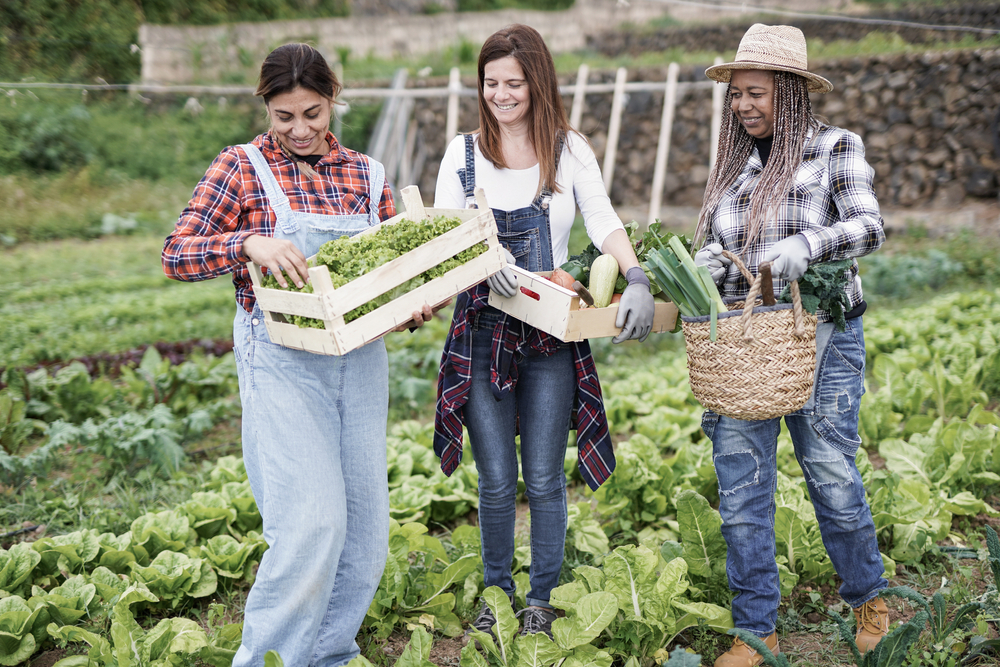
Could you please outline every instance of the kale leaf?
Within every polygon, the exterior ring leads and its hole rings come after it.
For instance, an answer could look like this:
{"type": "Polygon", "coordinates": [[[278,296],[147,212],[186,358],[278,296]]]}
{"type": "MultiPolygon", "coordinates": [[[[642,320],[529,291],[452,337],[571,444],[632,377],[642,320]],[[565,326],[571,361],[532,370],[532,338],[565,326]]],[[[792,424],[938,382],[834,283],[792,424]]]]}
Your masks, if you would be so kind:
{"type": "MultiPolygon", "coordinates": [[[[819,308],[829,313],[838,331],[844,331],[846,327],[845,311],[849,308],[849,303],[845,290],[848,280],[848,271],[854,262],[852,258],[843,260],[810,264],[804,276],[798,280],[803,307],[810,313],[815,314],[819,308]]],[[[786,284],[778,300],[783,303],[792,303],[790,287],[786,284]]]]}

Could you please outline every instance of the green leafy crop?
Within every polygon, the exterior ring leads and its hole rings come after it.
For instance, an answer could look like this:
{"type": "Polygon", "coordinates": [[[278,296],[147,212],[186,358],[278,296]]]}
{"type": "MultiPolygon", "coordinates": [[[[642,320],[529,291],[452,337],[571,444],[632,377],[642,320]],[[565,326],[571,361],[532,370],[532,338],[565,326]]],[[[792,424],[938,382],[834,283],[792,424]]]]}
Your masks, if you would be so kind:
{"type": "MultiPolygon", "coordinates": [[[[328,267],[334,288],[338,288],[407,253],[462,224],[461,219],[438,216],[431,220],[414,221],[402,220],[392,225],[383,225],[374,233],[336,239],[323,244],[312,261],[313,266],[324,265],[328,267]]],[[[485,244],[476,244],[421,274],[399,285],[344,315],[345,322],[350,322],[438,277],[482,254],[486,249],[485,244]]],[[[323,321],[289,314],[289,321],[302,328],[324,328],[323,321]]],[[[265,287],[280,288],[274,275],[266,275],[263,283],[265,287]]],[[[289,284],[289,290],[313,293],[311,282],[300,290],[289,284]]]]}
{"type": "MultiPolygon", "coordinates": [[[[844,331],[846,327],[845,312],[850,307],[844,288],[847,283],[847,272],[853,260],[847,259],[838,261],[811,264],[803,277],[798,280],[803,307],[809,312],[815,314],[818,308],[831,314],[838,331],[844,331]]],[[[787,284],[779,297],[779,302],[790,303],[792,299],[789,287],[787,284]]]]}

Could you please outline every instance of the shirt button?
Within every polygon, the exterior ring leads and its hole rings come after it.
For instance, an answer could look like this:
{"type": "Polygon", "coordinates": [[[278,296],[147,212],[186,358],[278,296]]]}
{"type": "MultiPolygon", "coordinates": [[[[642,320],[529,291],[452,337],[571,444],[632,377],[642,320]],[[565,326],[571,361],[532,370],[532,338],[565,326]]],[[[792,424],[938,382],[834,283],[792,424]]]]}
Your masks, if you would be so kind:
{"type": "Polygon", "coordinates": [[[247,342],[250,342],[251,340],[251,336],[247,336],[247,342]]]}
{"type": "Polygon", "coordinates": [[[255,318],[253,319],[252,320],[252,325],[256,326],[259,325],[259,319],[255,318]]]}

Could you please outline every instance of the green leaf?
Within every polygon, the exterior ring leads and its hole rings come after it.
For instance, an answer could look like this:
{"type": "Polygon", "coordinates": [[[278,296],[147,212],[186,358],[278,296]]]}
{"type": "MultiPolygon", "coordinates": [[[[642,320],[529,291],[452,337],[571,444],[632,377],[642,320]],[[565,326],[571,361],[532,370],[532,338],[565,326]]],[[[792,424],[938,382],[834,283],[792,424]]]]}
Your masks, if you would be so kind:
{"type": "Polygon", "coordinates": [[[470,642],[461,650],[460,659],[460,667],[489,667],[489,664],[476,647],[476,642],[470,642]]]}
{"type": "Polygon", "coordinates": [[[560,667],[611,667],[613,662],[612,656],[605,651],[597,648],[590,644],[586,644],[576,647],[565,659],[560,667]]]}
{"type": "Polygon", "coordinates": [[[561,649],[569,650],[583,644],[588,644],[598,637],[617,615],[618,603],[614,594],[607,592],[598,592],[583,596],[574,606],[568,609],[566,617],[556,619],[552,625],[552,633],[557,644],[561,649]]]}
{"type": "Polygon", "coordinates": [[[514,636],[518,629],[518,622],[511,607],[510,600],[500,587],[491,586],[484,591],[483,598],[491,609],[497,621],[493,628],[493,633],[496,638],[496,646],[505,665],[512,656],[511,650],[514,636]]]}
{"type": "Polygon", "coordinates": [[[700,667],[701,663],[701,655],[694,653],[690,653],[682,648],[676,648],[670,655],[669,660],[664,665],[664,667],[700,667]]]}
{"type": "Polygon", "coordinates": [[[0,632],[0,665],[9,666],[20,665],[25,661],[34,653],[36,645],[35,639],[30,632],[18,638],[5,632],[0,632]]]}
{"type": "Polygon", "coordinates": [[[264,657],[264,667],[284,667],[283,661],[277,651],[269,650],[264,657]]]}
{"type": "Polygon", "coordinates": [[[677,518],[680,527],[681,541],[684,548],[683,556],[686,562],[690,573],[707,578],[711,577],[713,564],[726,557],[726,545],[721,532],[721,518],[716,510],[712,509],[707,500],[695,491],[689,489],[681,492],[676,498],[677,518]]]}
{"type": "Polygon", "coordinates": [[[429,662],[429,656],[432,644],[432,638],[422,626],[416,625],[412,633],[410,641],[405,648],[395,664],[398,667],[434,667],[434,663],[429,662]]]}
{"type": "Polygon", "coordinates": [[[563,652],[545,633],[534,633],[524,636],[518,636],[515,641],[517,657],[516,667],[546,667],[553,664],[563,656],[563,652]]]}

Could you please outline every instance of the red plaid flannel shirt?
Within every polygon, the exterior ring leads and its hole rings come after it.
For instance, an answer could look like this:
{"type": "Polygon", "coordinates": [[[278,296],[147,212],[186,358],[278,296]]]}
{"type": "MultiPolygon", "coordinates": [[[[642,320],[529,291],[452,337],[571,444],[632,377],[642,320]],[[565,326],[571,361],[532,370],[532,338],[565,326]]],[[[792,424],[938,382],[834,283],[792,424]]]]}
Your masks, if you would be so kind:
{"type": "MultiPolygon", "coordinates": [[[[236,300],[247,312],[252,311],[255,300],[242,246],[245,239],[254,234],[273,236],[276,217],[268,203],[264,190],[243,150],[231,145],[220,153],[196,187],[174,230],[165,241],[161,259],[165,274],[171,278],[184,281],[199,281],[230,273],[236,289],[236,300]]],[[[332,149],[312,169],[320,178],[315,180],[300,170],[297,164],[268,132],[251,141],[263,153],[294,211],[328,215],[369,214],[369,171],[367,161],[357,152],[341,146],[333,134],[328,132],[326,139],[332,149]]],[[[396,214],[390,186],[386,181],[379,207],[379,218],[384,220],[396,214]]]]}

